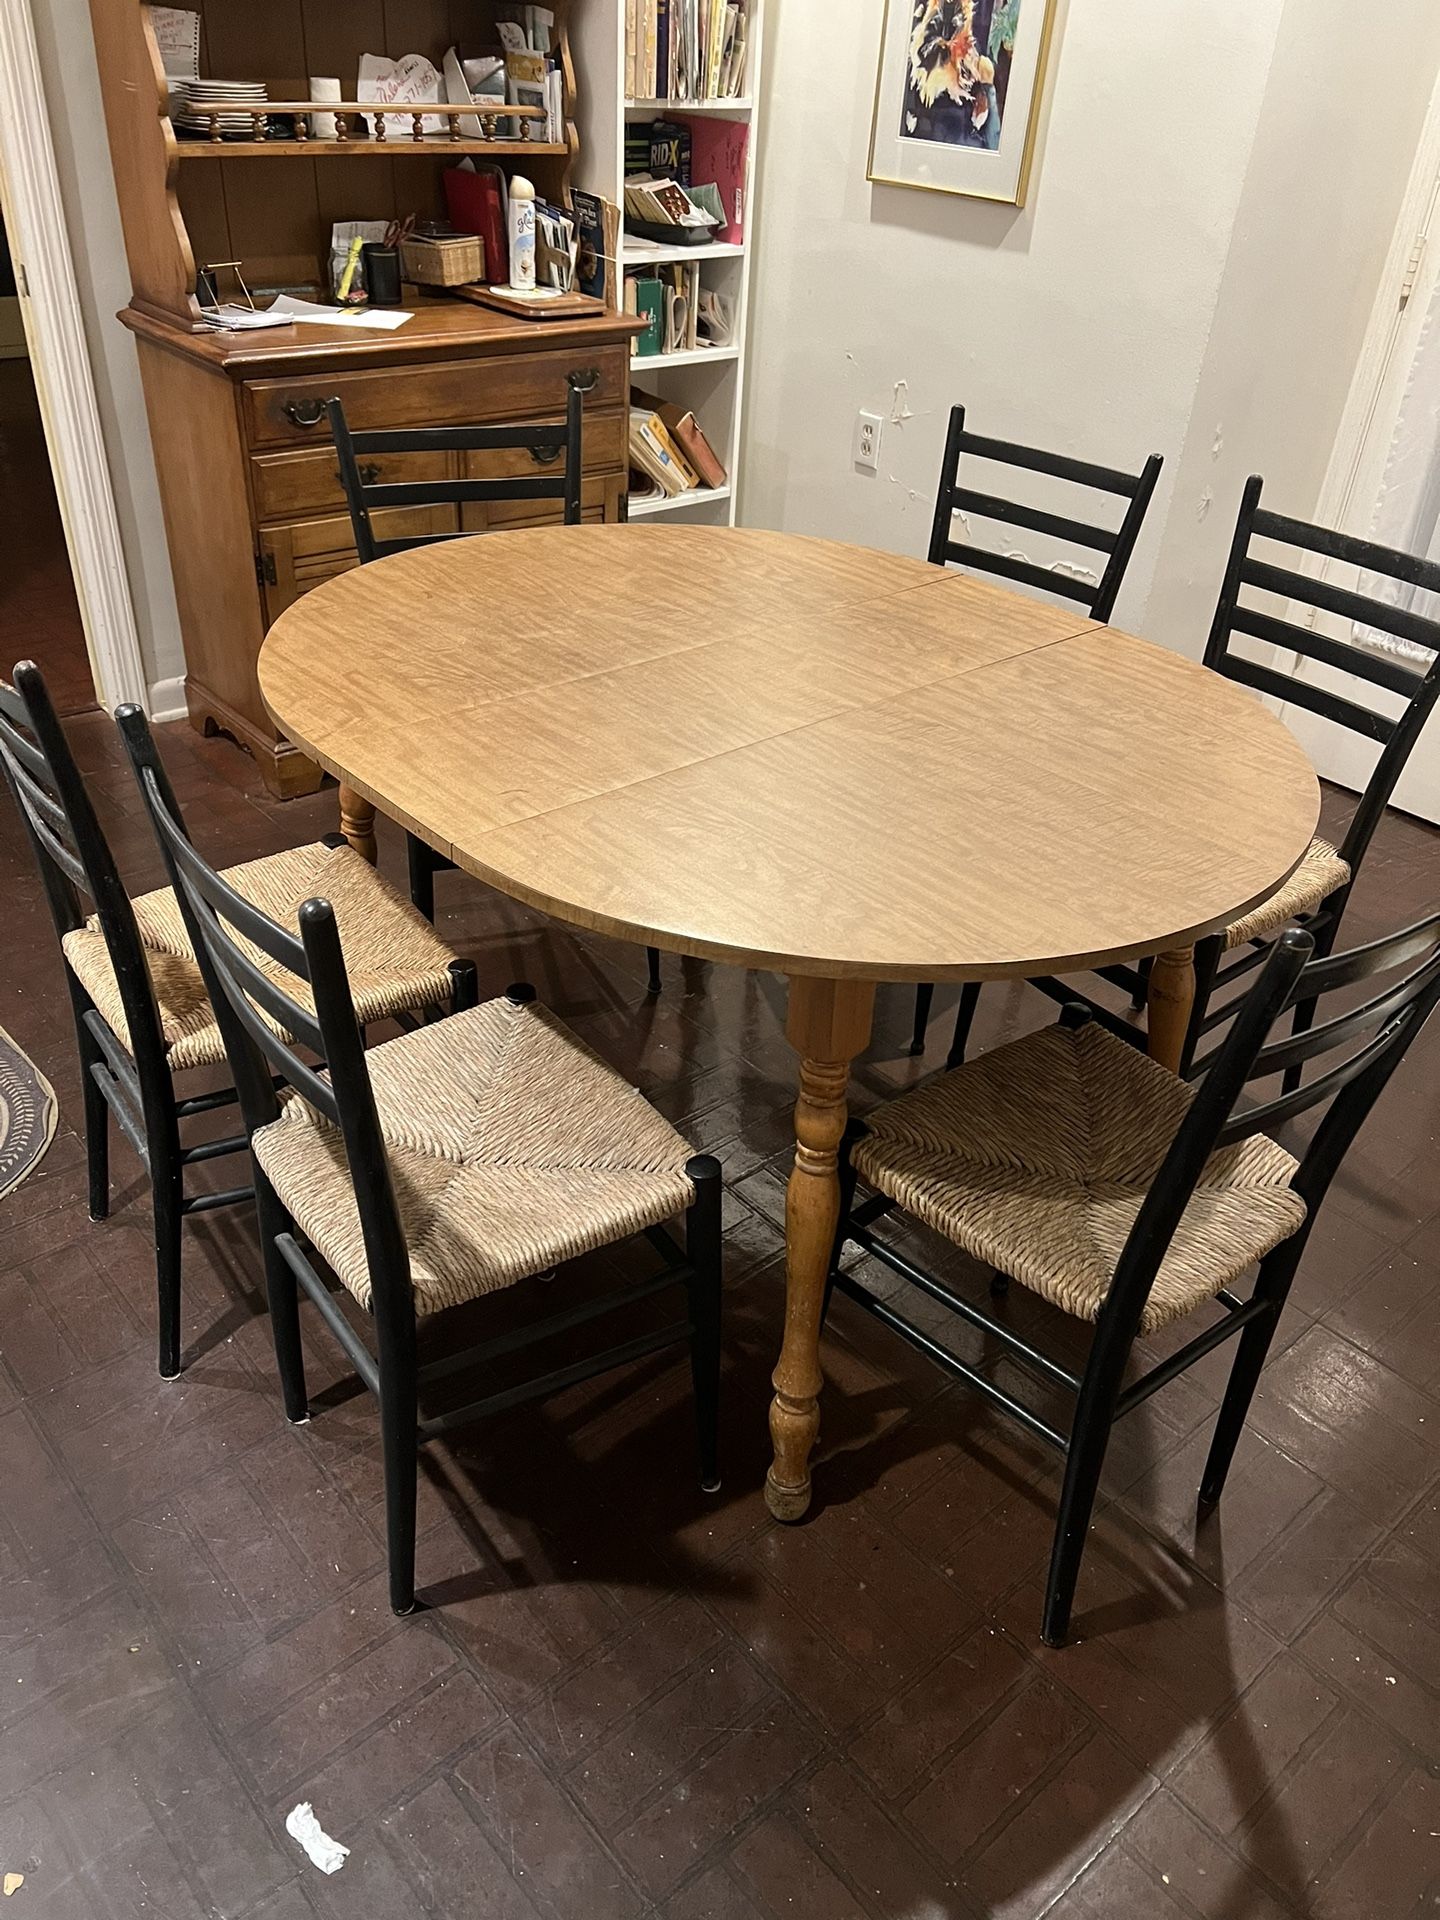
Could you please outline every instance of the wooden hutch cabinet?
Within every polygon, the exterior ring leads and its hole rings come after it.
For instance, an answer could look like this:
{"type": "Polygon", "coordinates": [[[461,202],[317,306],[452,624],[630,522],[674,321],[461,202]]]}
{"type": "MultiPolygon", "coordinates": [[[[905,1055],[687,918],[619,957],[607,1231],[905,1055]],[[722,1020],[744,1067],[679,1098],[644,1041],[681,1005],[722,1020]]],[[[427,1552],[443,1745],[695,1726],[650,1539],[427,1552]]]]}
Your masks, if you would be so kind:
{"type": "MultiPolygon", "coordinates": [[[[274,792],[290,796],[319,786],[320,770],[277,734],[259,699],[254,666],[267,625],[297,596],[357,561],[321,403],[337,393],[356,427],[561,420],[572,375],[586,386],[584,510],[587,518],[618,520],[625,512],[630,320],[620,312],[567,321],[522,321],[406,286],[410,322],[389,333],[306,325],[228,334],[205,328],[196,295],[197,265],[238,261],[249,288],[320,292],[333,221],[443,214],[442,170],[469,152],[526,174],[544,199],[563,199],[578,146],[565,0],[551,0],[565,92],[565,140],[546,145],[441,133],[412,137],[409,121],[390,122],[382,144],[352,116],[351,139],[218,140],[176,137],[148,6],[137,0],[90,0],[132,288],[131,304],[119,316],[136,338],[185,647],[187,711],[197,729],[227,733],[253,754],[274,792]]],[[[437,66],[452,43],[464,54],[496,45],[493,0],[186,0],[201,15],[200,70],[210,78],[266,81],[271,101],[307,101],[310,75],[336,76],[351,100],[361,54],[424,54],[437,66]]],[[[465,524],[479,528],[559,516],[558,502],[467,508],[465,524]]],[[[453,508],[393,513],[387,531],[442,531],[457,525],[453,508]]],[[[518,455],[462,455],[477,476],[518,455]]]]}

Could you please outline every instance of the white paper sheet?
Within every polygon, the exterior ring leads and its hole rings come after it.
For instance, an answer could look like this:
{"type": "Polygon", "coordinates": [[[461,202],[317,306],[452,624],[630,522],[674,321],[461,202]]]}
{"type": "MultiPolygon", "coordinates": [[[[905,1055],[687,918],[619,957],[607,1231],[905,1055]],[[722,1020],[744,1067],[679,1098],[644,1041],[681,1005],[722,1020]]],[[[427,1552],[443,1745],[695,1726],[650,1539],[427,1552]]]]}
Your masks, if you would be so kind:
{"type": "Polygon", "coordinates": [[[284,314],[287,322],[389,331],[397,329],[414,316],[410,312],[390,309],[345,309],[312,303],[282,294],[276,297],[267,312],[284,314]]]}

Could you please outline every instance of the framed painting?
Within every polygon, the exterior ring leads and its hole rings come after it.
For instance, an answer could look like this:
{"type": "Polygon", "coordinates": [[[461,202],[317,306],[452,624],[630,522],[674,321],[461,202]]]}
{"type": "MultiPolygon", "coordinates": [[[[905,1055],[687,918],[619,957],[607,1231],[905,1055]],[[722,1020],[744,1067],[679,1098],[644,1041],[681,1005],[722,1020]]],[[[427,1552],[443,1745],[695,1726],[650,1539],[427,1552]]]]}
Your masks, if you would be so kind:
{"type": "Polygon", "coordinates": [[[879,61],[868,171],[871,181],[1024,205],[1029,180],[1043,84],[1054,24],[1055,0],[887,0],[879,61]]]}

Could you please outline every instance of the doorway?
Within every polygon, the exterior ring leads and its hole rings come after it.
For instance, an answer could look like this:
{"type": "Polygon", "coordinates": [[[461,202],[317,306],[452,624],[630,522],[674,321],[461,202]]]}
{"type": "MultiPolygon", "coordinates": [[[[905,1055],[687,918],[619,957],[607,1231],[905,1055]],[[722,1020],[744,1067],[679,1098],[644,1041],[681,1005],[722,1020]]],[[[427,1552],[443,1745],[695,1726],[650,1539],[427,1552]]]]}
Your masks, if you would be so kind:
{"type": "Polygon", "coordinates": [[[14,264],[0,208],[0,519],[5,557],[0,582],[0,671],[18,657],[32,658],[44,674],[58,711],[66,716],[98,705],[26,336],[14,264]]]}
{"type": "MultiPolygon", "coordinates": [[[[1423,557],[1440,558],[1440,288],[1440,91],[1437,87],[1386,264],[1317,515],[1321,524],[1423,557]]],[[[1286,706],[1283,714],[1323,776],[1355,792],[1364,789],[1380,748],[1300,707],[1286,706]]],[[[1394,794],[1395,806],[1440,826],[1440,724],[1432,723],[1417,743],[1394,794]]],[[[1337,617],[1294,607],[1289,616],[1320,627],[1342,641],[1367,641],[1337,617]]],[[[1341,694],[1353,694],[1354,682],[1317,662],[1296,660],[1293,669],[1341,694]]],[[[1341,562],[1327,561],[1320,573],[1338,586],[1376,592],[1378,586],[1341,562]]],[[[1367,688],[1365,703],[1396,717],[1404,705],[1400,697],[1367,688]]],[[[1403,603],[1432,618],[1440,617],[1434,595],[1421,594],[1403,603]]],[[[1426,670],[1432,656],[1414,647],[1405,656],[1417,672],[1426,670]]]]}

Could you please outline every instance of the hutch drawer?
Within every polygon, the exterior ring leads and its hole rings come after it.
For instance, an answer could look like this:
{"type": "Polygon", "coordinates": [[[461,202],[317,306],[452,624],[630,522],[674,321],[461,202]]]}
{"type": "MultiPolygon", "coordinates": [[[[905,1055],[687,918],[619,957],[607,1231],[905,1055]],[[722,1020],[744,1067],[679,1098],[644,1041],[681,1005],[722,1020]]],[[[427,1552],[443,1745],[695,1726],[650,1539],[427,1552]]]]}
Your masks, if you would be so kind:
{"type": "MultiPolygon", "coordinates": [[[[335,455],[328,444],[311,450],[252,454],[250,462],[255,515],[260,522],[338,511],[346,505],[335,455]]],[[[585,473],[626,470],[626,431],[622,414],[587,415],[584,426],[583,459],[585,473]]],[[[456,456],[439,453],[365,457],[360,461],[368,481],[438,480],[452,477],[456,456]]],[[[463,455],[467,475],[478,478],[532,475],[549,469],[523,449],[463,455]]]]}
{"type": "Polygon", "coordinates": [[[296,445],[328,435],[323,401],[336,395],[342,400],[350,426],[357,429],[472,423],[540,416],[563,417],[568,379],[572,374],[587,382],[586,409],[620,408],[628,393],[628,354],[624,346],[587,346],[576,349],[378,369],[349,373],[318,373],[295,379],[246,381],[242,393],[247,436],[254,445],[296,445]]]}

